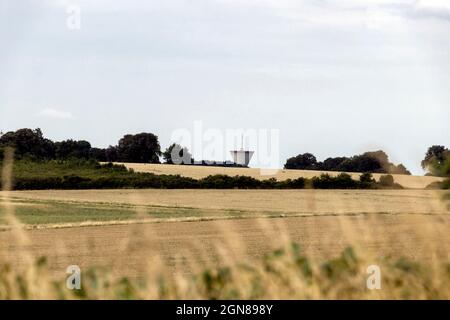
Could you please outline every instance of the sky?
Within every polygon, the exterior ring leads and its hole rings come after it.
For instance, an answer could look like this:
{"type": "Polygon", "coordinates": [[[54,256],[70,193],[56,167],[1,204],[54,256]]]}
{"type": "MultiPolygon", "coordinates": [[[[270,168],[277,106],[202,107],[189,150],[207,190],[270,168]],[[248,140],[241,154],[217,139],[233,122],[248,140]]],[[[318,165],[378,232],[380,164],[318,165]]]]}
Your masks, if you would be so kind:
{"type": "MultiPolygon", "coordinates": [[[[163,148],[167,147],[177,129],[192,130],[196,121],[201,121],[203,127],[222,131],[234,129],[279,130],[279,167],[283,165],[286,158],[305,152],[313,153],[320,160],[333,156],[349,156],[371,150],[385,150],[394,163],[404,163],[414,174],[424,174],[419,165],[428,147],[435,144],[450,146],[450,0],[172,0],[168,1],[60,0],[0,0],[0,130],[4,132],[25,127],[42,129],[46,137],[54,140],[83,139],[98,147],[113,145],[126,133],[152,132],[158,135],[163,148]]],[[[251,166],[262,165],[256,161],[251,166]]]]}

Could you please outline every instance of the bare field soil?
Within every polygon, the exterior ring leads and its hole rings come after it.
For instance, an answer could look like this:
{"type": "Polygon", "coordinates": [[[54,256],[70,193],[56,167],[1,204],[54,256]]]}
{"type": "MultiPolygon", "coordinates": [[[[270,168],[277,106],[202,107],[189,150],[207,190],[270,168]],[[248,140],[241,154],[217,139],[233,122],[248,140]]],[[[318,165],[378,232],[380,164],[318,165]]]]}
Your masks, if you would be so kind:
{"type": "MultiPolygon", "coordinates": [[[[333,172],[302,170],[274,170],[251,168],[214,167],[210,166],[194,166],[178,165],[156,164],[119,163],[117,164],[123,164],[128,168],[135,170],[137,172],[145,172],[157,174],[162,174],[179,175],[198,179],[203,178],[209,175],[214,175],[223,174],[231,176],[241,175],[242,176],[249,176],[258,179],[263,180],[271,178],[275,178],[280,181],[290,179],[294,179],[302,177],[307,178],[317,177],[324,173],[328,173],[332,176],[338,175],[340,172],[333,172]]],[[[420,176],[397,175],[393,175],[395,182],[401,184],[404,188],[419,189],[423,189],[432,183],[444,180],[438,177],[420,176]]],[[[354,178],[358,179],[361,173],[348,173],[354,178]]],[[[375,178],[379,180],[380,174],[374,174],[375,178]]]]}
{"type": "MultiPolygon", "coordinates": [[[[102,207],[121,208],[115,215],[100,222],[105,225],[86,224],[82,227],[51,228],[40,230],[25,230],[19,235],[9,230],[0,231],[0,259],[12,260],[15,267],[20,267],[27,252],[35,257],[46,256],[53,274],[57,277],[64,277],[65,267],[75,264],[85,268],[89,266],[109,266],[119,276],[138,276],[161,261],[168,266],[167,270],[183,273],[189,273],[219,262],[226,263],[232,260],[242,262],[260,257],[289,241],[299,242],[306,253],[317,259],[331,259],[349,245],[358,245],[357,249],[365,255],[373,255],[378,258],[387,255],[404,256],[418,261],[438,259],[448,261],[450,257],[450,216],[447,206],[442,200],[444,192],[424,190],[206,190],[153,190],[120,190],[28,191],[12,192],[12,204],[43,201],[58,203],[65,212],[65,220],[71,215],[79,215],[80,221],[88,222],[91,205],[94,215],[102,207]],[[159,223],[131,223],[120,225],[108,224],[108,219],[116,221],[122,215],[121,210],[141,212],[146,208],[161,209],[159,223]],[[193,211],[208,216],[220,215],[210,221],[181,222],[192,215],[193,211]]],[[[17,206],[18,212],[28,206],[17,206]]],[[[37,211],[32,215],[46,215],[37,211]]]]}
{"type": "MultiPolygon", "coordinates": [[[[374,215],[366,217],[318,216],[287,218],[234,220],[223,221],[180,222],[149,224],[40,230],[26,231],[30,241],[26,250],[36,256],[47,256],[51,271],[55,277],[64,278],[67,266],[75,264],[80,266],[83,270],[91,266],[109,266],[115,275],[133,277],[142,275],[160,262],[164,263],[171,272],[182,273],[195,272],[220,262],[224,264],[234,261],[245,262],[260,257],[283,244],[287,240],[299,243],[306,254],[315,259],[330,259],[337,255],[349,245],[359,244],[357,250],[367,256],[381,257],[389,255],[402,256],[418,261],[431,261],[436,258],[448,260],[450,257],[449,216],[401,215],[374,215]]],[[[21,247],[17,245],[10,231],[0,232],[1,255],[19,268],[24,256],[21,247]]]]}

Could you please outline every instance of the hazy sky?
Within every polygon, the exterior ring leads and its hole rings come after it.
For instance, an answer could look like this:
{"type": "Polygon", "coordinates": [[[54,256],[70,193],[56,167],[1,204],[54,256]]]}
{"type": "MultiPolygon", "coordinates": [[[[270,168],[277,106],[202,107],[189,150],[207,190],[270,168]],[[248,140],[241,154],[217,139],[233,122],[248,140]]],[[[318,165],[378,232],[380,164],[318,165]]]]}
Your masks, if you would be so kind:
{"type": "Polygon", "coordinates": [[[435,144],[450,145],[450,1],[446,0],[247,0],[189,0],[129,1],[0,0],[0,130],[5,131],[26,127],[41,127],[47,137],[57,140],[72,138],[89,140],[94,146],[104,147],[115,143],[124,133],[153,132],[159,136],[162,146],[166,147],[174,130],[181,128],[191,129],[195,120],[202,120],[204,127],[224,130],[228,128],[280,129],[280,166],[287,157],[310,151],[321,160],[329,156],[351,155],[369,150],[384,149],[394,162],[402,162],[415,173],[421,173],[420,162],[428,146],[435,144]],[[81,10],[79,31],[68,28],[74,20],[72,5],[81,10]]]}

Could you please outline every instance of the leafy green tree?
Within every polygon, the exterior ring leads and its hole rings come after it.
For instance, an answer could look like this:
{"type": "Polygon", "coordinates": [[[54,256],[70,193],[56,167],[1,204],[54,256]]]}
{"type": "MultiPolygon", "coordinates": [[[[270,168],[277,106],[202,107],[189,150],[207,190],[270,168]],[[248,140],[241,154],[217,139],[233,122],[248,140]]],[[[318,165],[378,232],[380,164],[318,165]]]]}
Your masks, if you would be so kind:
{"type": "Polygon", "coordinates": [[[91,148],[89,152],[89,157],[90,159],[94,159],[100,162],[107,162],[106,153],[106,149],[98,148],[91,148]]]}
{"type": "Polygon", "coordinates": [[[385,173],[400,174],[411,174],[404,165],[401,164],[397,166],[390,162],[387,155],[384,151],[378,150],[380,151],[368,152],[361,155],[356,155],[352,157],[342,157],[328,158],[322,162],[317,161],[315,157],[310,153],[302,154],[287,160],[284,168],[288,169],[321,170],[328,171],[355,172],[385,173]]]}
{"type": "Polygon", "coordinates": [[[302,154],[295,156],[297,157],[289,158],[287,161],[284,167],[286,169],[312,170],[317,169],[317,160],[315,156],[313,154],[309,153],[304,153],[306,154],[302,154]]]}
{"type": "Polygon", "coordinates": [[[187,148],[175,143],[174,143],[168,147],[162,154],[163,158],[167,164],[192,164],[192,155],[187,148]]]}
{"type": "Polygon", "coordinates": [[[118,152],[118,150],[116,146],[110,146],[106,149],[105,150],[105,155],[106,161],[110,162],[114,162],[118,161],[119,157],[118,152]]]}
{"type": "Polygon", "coordinates": [[[71,158],[82,159],[89,159],[91,156],[91,145],[89,142],[81,140],[82,141],[77,141],[71,139],[55,143],[55,155],[57,159],[67,159],[71,158]]]}
{"type": "Polygon", "coordinates": [[[368,172],[361,174],[360,179],[361,186],[365,187],[366,188],[376,183],[376,181],[373,177],[372,173],[368,172]]]}
{"type": "Polygon", "coordinates": [[[128,134],[123,137],[119,142],[117,148],[118,161],[128,162],[143,163],[160,163],[159,158],[161,151],[159,142],[157,136],[151,133],[140,133],[135,135],[128,134]]]}
{"type": "Polygon", "coordinates": [[[55,152],[55,147],[53,142],[43,137],[42,131],[39,128],[34,130],[30,129],[20,129],[16,131],[11,131],[4,134],[0,137],[0,148],[11,147],[15,149],[15,156],[18,158],[25,157],[25,156],[38,159],[50,159],[54,158],[55,152]]]}
{"type": "Polygon", "coordinates": [[[334,158],[327,158],[320,167],[321,170],[330,171],[336,171],[336,169],[342,167],[342,163],[349,159],[345,157],[336,157],[334,158]]]}
{"type": "Polygon", "coordinates": [[[445,162],[442,167],[442,170],[441,171],[443,176],[448,177],[450,177],[450,156],[445,162]]]}
{"type": "Polygon", "coordinates": [[[361,155],[352,157],[349,163],[351,164],[351,169],[345,171],[364,172],[381,173],[386,172],[381,161],[374,156],[369,154],[365,154],[361,155]]]}
{"type": "Polygon", "coordinates": [[[435,145],[428,149],[424,159],[421,163],[422,168],[428,171],[428,173],[433,175],[440,176],[444,176],[448,175],[448,161],[450,161],[450,152],[445,146],[435,145]]]}

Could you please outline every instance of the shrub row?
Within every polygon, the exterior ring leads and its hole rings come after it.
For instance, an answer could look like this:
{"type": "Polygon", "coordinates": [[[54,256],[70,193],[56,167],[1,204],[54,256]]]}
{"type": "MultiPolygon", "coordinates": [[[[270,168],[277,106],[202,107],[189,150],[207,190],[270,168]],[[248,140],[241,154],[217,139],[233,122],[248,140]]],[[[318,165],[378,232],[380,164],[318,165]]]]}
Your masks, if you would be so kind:
{"type": "Polygon", "coordinates": [[[145,175],[129,176],[122,177],[118,176],[91,178],[82,177],[74,175],[61,177],[27,178],[16,178],[14,181],[14,190],[37,190],[60,189],[112,189],[133,188],[137,189],[144,188],[157,188],[172,189],[197,188],[196,180],[189,178],[178,176],[166,176],[150,174],[145,175]]]}
{"type": "Polygon", "coordinates": [[[402,187],[392,181],[394,180],[386,177],[377,183],[370,174],[366,174],[362,175],[360,180],[355,180],[349,175],[344,173],[334,177],[325,174],[311,179],[300,178],[281,181],[274,179],[260,180],[246,176],[212,175],[198,180],[177,175],[157,175],[149,173],[133,173],[129,172],[124,175],[116,175],[97,177],[83,177],[76,175],[69,175],[61,177],[39,177],[33,178],[23,177],[19,177],[14,180],[14,190],[21,190],[71,189],[98,189],[143,188],[178,189],[302,189],[306,188],[323,189],[375,189],[386,188],[395,189],[402,187]]]}

